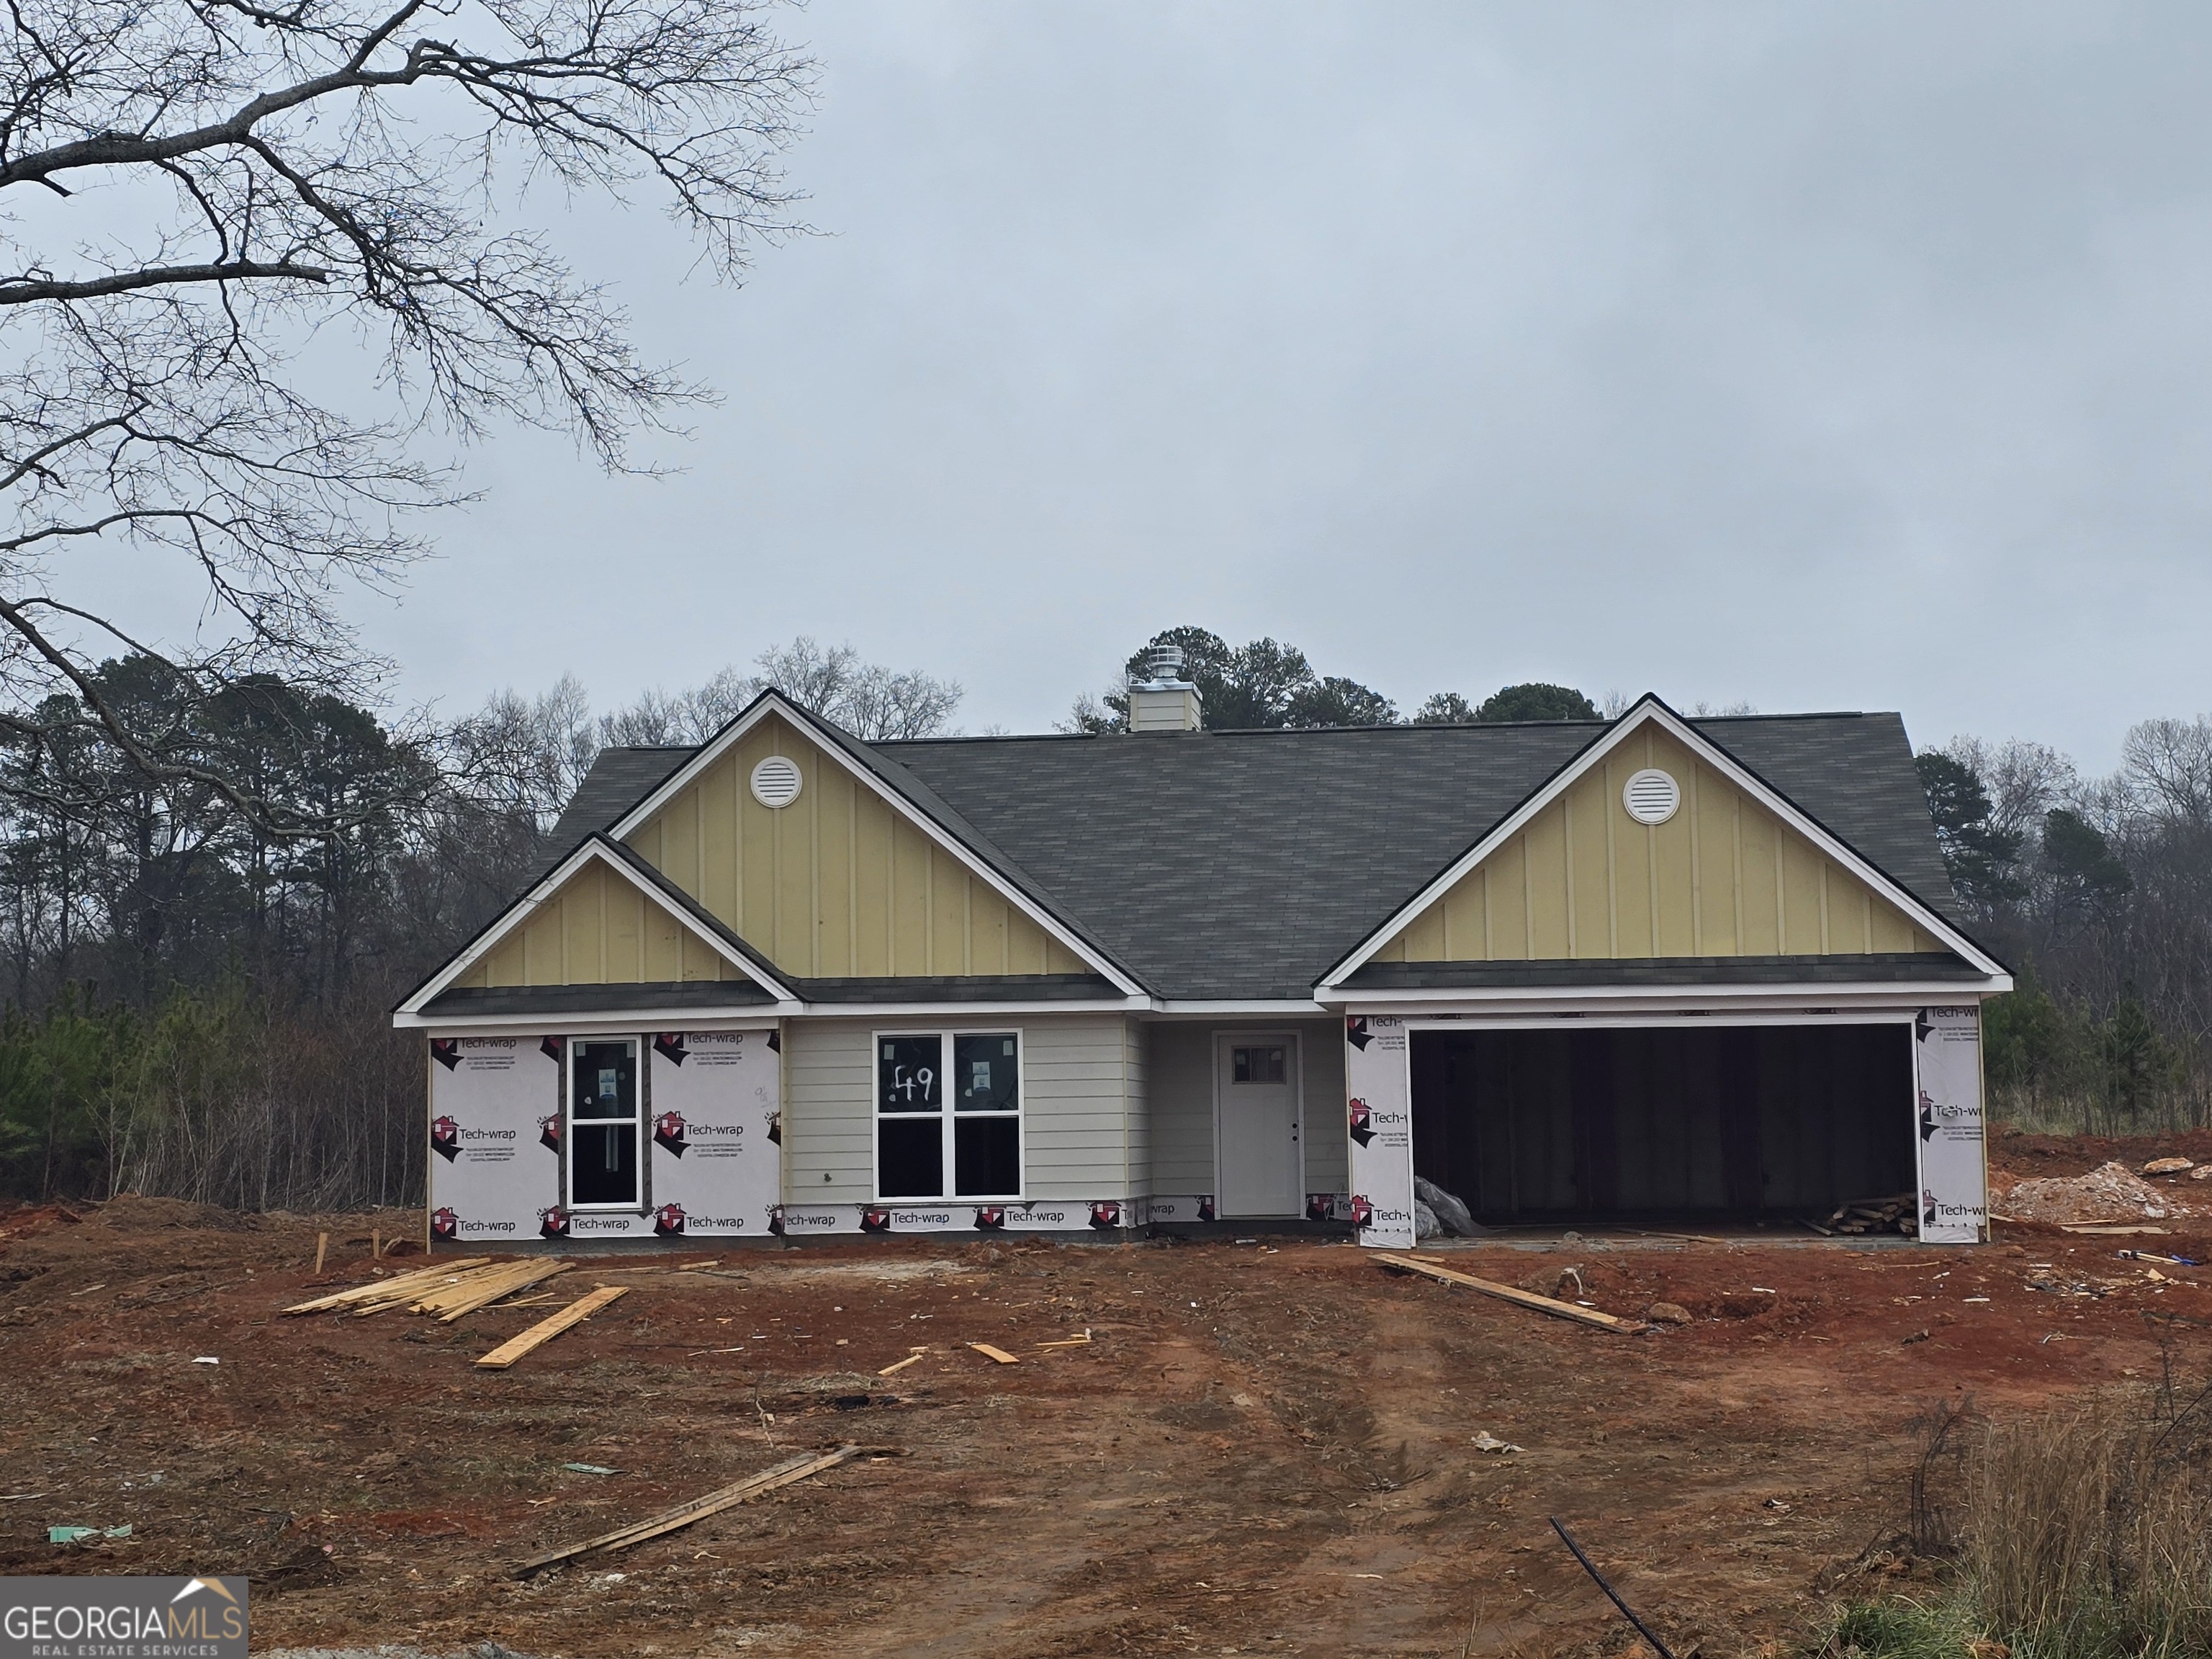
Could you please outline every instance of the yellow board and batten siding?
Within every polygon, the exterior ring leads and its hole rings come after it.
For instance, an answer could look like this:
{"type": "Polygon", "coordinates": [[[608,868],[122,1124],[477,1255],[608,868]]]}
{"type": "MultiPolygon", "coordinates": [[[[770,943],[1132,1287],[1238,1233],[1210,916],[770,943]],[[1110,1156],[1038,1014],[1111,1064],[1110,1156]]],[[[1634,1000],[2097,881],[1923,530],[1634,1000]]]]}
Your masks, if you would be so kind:
{"type": "MultiPolygon", "coordinates": [[[[629,847],[785,974],[800,979],[1042,975],[1085,972],[1079,958],[789,723],[774,716],[763,720],[625,839],[629,847]],[[798,764],[804,781],[796,800],[775,811],[754,799],[749,783],[755,765],[771,754],[787,757],[798,764]]],[[[603,983],[595,975],[561,980],[538,977],[539,957],[521,959],[503,948],[469,984],[603,983]]],[[[688,972],[650,975],[647,978],[714,977],[688,972]]],[[[549,906],[568,900],[566,888],[549,906]]]]}
{"type": "Polygon", "coordinates": [[[681,922],[626,878],[600,864],[586,865],[455,983],[465,988],[652,983],[744,979],[744,975],[692,928],[681,922]]]}
{"type": "Polygon", "coordinates": [[[1612,752],[1413,919],[1372,959],[1393,962],[1796,956],[1939,951],[1945,948],[1894,906],[1663,732],[1650,728],[1612,752]],[[1669,772],[1681,790],[1680,807],[1666,823],[1650,827],[1629,817],[1620,798],[1629,776],[1649,766],[1669,772]]]}

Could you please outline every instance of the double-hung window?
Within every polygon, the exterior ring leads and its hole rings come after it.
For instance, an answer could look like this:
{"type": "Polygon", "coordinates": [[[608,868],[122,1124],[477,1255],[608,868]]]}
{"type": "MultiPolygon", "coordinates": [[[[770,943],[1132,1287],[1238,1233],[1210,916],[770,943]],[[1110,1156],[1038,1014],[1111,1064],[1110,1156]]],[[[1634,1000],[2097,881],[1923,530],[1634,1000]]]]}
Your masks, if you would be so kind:
{"type": "Polygon", "coordinates": [[[637,1208],[641,1204],[641,1119],[636,1039],[571,1040],[568,1148],[568,1206],[573,1209],[637,1208]]]}
{"type": "Polygon", "coordinates": [[[882,1035],[876,1039],[876,1190],[880,1200],[1018,1199],[1022,1192],[1020,1045],[1018,1034],[1011,1032],[935,1032],[882,1035]]]}

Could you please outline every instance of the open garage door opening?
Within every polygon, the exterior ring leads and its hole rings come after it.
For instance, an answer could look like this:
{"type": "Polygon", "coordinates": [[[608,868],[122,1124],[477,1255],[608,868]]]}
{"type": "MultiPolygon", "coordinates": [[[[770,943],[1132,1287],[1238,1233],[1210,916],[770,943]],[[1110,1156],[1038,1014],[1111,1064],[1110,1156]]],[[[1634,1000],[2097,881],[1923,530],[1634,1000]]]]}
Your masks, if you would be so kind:
{"type": "Polygon", "coordinates": [[[1412,1037],[1413,1129],[1416,1173],[1462,1198],[1479,1220],[1492,1223],[1821,1215],[1848,1200],[1912,1192],[1916,1187],[1911,1028],[1905,1024],[1720,1026],[1697,1024],[1568,1030],[1416,1031],[1412,1037]]]}

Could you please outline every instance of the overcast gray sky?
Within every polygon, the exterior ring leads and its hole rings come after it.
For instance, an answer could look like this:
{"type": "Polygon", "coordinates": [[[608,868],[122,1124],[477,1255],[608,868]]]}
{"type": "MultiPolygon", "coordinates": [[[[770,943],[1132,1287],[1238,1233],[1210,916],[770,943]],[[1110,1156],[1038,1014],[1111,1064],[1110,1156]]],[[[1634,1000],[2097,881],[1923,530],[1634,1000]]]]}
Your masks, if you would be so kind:
{"type": "Polygon", "coordinates": [[[1532,678],[1787,709],[1898,707],[1923,744],[1962,731],[2046,738],[2104,768],[2131,720],[2211,708],[2212,478],[2212,12],[2200,4],[1169,4],[817,0],[787,25],[821,59],[821,106],[790,164],[819,235],[765,252],[744,290],[716,288],[657,217],[598,212],[563,228],[588,268],[621,285],[647,345],[719,385],[727,401],[659,456],[690,470],[665,482],[605,479],[543,437],[501,435],[473,459],[483,503],[441,524],[441,551],[395,609],[363,603],[370,641],[402,662],[401,695],[461,709],[501,684],[533,690],[574,669],[603,706],[689,683],[801,631],[964,682],[963,725],[1043,730],[1157,628],[1194,622],[1235,641],[1268,633],[1400,701],[1532,678]]]}

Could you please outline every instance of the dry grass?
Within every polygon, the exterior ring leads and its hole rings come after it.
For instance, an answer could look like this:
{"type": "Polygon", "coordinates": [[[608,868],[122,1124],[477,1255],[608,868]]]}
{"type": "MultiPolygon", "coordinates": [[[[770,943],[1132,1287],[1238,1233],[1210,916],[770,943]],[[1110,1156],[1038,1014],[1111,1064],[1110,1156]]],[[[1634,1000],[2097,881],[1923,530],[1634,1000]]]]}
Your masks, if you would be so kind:
{"type": "Polygon", "coordinates": [[[1959,1548],[1954,1593],[1939,1603],[1895,1602],[1849,1608],[1826,1635],[1825,1651],[1883,1659],[2008,1648],[2014,1659],[2168,1659],[2212,1654],[2212,1389],[2184,1405],[2166,1391],[2094,1399],[2037,1415],[1982,1424],[1970,1440],[1958,1474],[1959,1548]]]}

